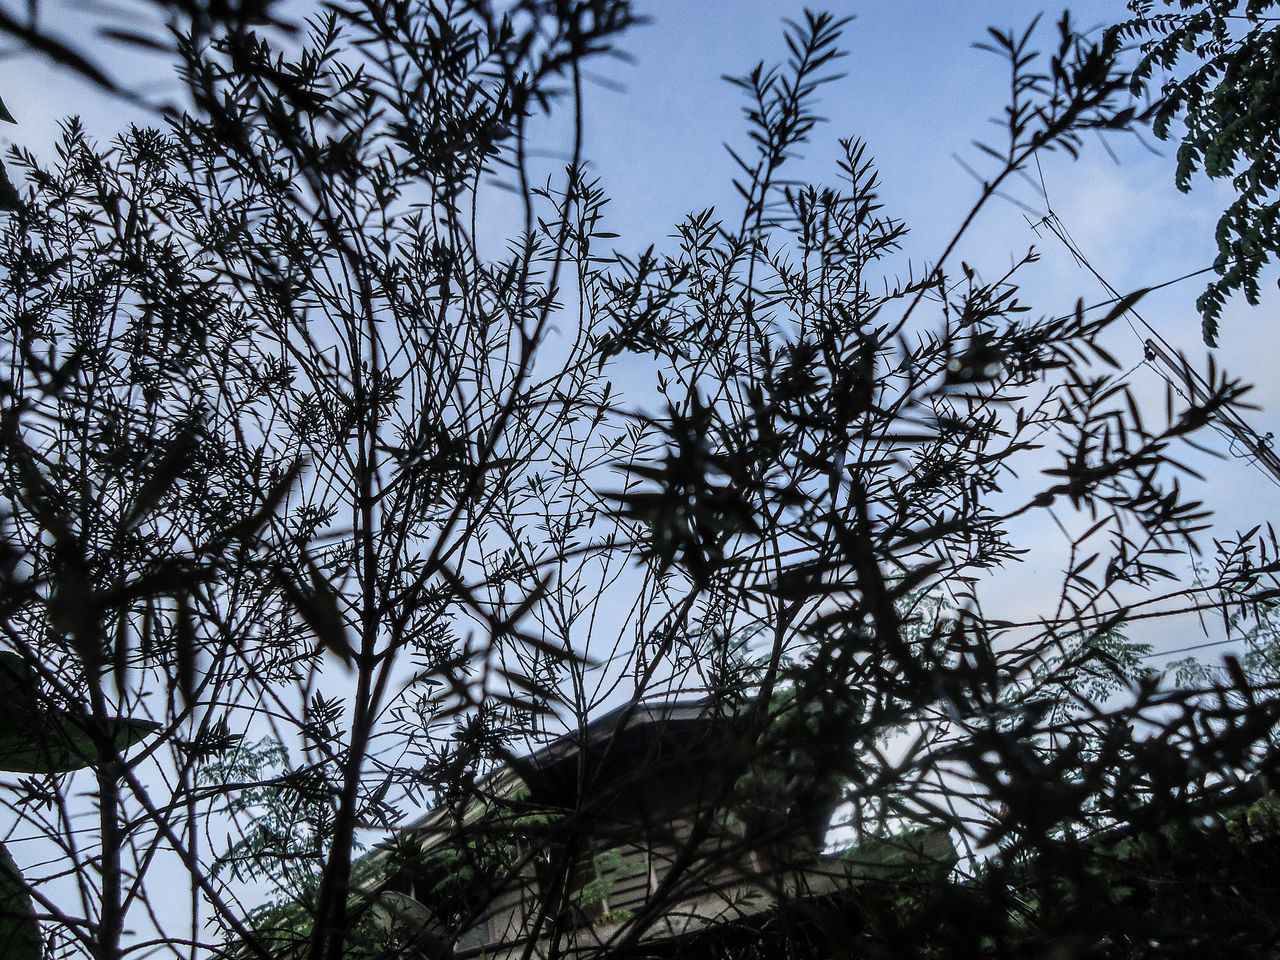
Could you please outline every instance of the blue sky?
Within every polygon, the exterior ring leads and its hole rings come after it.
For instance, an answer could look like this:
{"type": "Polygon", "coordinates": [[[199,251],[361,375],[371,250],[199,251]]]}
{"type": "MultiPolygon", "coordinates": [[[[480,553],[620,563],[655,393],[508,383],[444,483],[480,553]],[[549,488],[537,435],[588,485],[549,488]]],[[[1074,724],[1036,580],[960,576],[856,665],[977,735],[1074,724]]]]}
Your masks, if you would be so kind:
{"type": "MultiPolygon", "coordinates": [[[[886,211],[904,218],[911,228],[906,252],[917,262],[934,258],[977,194],[977,186],[952,155],[979,162],[971,140],[999,134],[987,121],[1004,107],[1008,68],[998,59],[971,46],[986,38],[987,24],[1020,30],[1042,9],[1036,3],[939,0],[868,0],[831,5],[836,15],[857,15],[845,32],[844,80],[823,89],[821,110],[831,122],[817,131],[796,174],[832,180],[838,137],[861,136],[878,159],[886,211]]],[[[802,16],[801,4],[771,0],[650,0],[637,6],[654,20],[622,42],[634,61],[599,64],[599,71],[623,91],[600,85],[589,88],[587,151],[613,200],[609,214],[619,248],[632,252],[663,241],[683,214],[712,205],[734,209],[733,166],[721,143],[743,143],[741,100],[720,75],[744,73],[758,60],[783,57],[781,18],[802,16]]],[[[1093,141],[1076,163],[1060,155],[1046,159],[1043,172],[1053,207],[1090,259],[1121,292],[1174,279],[1212,262],[1212,229],[1227,193],[1204,182],[1188,197],[1173,188],[1172,145],[1162,145],[1159,157],[1128,136],[1111,140],[1119,166],[1093,141]]],[[[1041,313],[1065,313],[1080,296],[1089,304],[1105,298],[1102,289],[1051,237],[1034,233],[1022,208],[998,201],[987,210],[960,255],[990,277],[1034,244],[1044,259],[1024,274],[1024,300],[1041,313]]],[[[49,157],[60,116],[81,114],[90,132],[105,141],[137,114],[40,61],[12,56],[0,61],[0,94],[21,123],[0,133],[49,157]]],[[[1259,309],[1232,302],[1224,319],[1217,361],[1226,370],[1259,385],[1251,421],[1258,432],[1280,431],[1280,379],[1273,375],[1280,331],[1274,269],[1264,285],[1270,296],[1259,309]]],[[[1220,536],[1280,516],[1280,488],[1245,461],[1229,457],[1219,460],[1194,458],[1207,480],[1188,487],[1218,513],[1220,536]]],[[[986,588],[991,607],[1005,615],[1035,616],[1055,594],[1064,555],[1058,534],[1043,519],[1016,532],[1033,551],[1027,562],[1005,571],[986,588]]],[[[1165,337],[1193,357],[1206,357],[1193,304],[1201,284],[1190,280],[1150,295],[1140,311],[1165,337]]],[[[1154,371],[1137,365],[1142,355],[1139,339],[1120,327],[1109,344],[1141,399],[1159,408],[1164,384],[1154,371]]],[[[1165,650],[1205,640],[1200,623],[1187,619],[1136,634],[1165,650]]],[[[1092,0],[1072,5],[1081,26],[1101,24],[1123,16],[1122,0],[1092,0]]],[[[1043,46],[1049,44],[1060,8],[1048,8],[1042,23],[1043,46]]],[[[1039,210],[1044,199],[1026,184],[1015,189],[1020,199],[1039,210]]],[[[1206,434],[1211,446],[1226,454],[1227,443],[1206,434]]],[[[165,84],[153,67],[138,68],[165,84]]]]}
{"type": "MultiPolygon", "coordinates": [[[[972,45],[986,38],[986,26],[1021,29],[1043,8],[1016,0],[869,0],[831,5],[837,15],[857,14],[845,33],[844,79],[822,91],[822,112],[830,122],[817,130],[796,175],[833,180],[837,138],[858,135],[878,160],[885,209],[909,222],[907,253],[915,262],[934,259],[979,189],[953,156],[978,164],[973,139],[999,135],[986,121],[1005,106],[1007,65],[972,45]]],[[[599,72],[623,89],[589,87],[588,152],[613,201],[608,213],[621,250],[636,251],[665,239],[683,215],[710,205],[733,211],[732,164],[721,143],[744,141],[739,97],[720,76],[746,72],[756,60],[782,58],[782,17],[800,18],[804,6],[773,0],[641,0],[637,8],[654,19],[622,42],[632,61],[599,64],[599,72]]],[[[1159,157],[1131,137],[1113,137],[1119,166],[1093,141],[1075,164],[1060,155],[1044,160],[1044,176],[1054,209],[1092,261],[1120,291],[1161,283],[1211,264],[1213,224],[1225,203],[1225,190],[1204,182],[1188,197],[1172,187],[1172,146],[1162,144],[1159,157]]],[[[0,135],[49,157],[61,116],[79,113],[94,136],[107,140],[137,114],[41,61],[12,56],[0,60],[0,93],[20,123],[0,135]]],[[[992,276],[1034,244],[1044,259],[1025,273],[1024,301],[1043,314],[1067,312],[1081,296],[1087,304],[1106,298],[1099,286],[1050,236],[1037,236],[1020,207],[998,201],[989,208],[959,255],[992,276]]],[[[1216,358],[1225,369],[1258,385],[1254,429],[1280,433],[1280,380],[1273,374],[1280,331],[1274,269],[1266,281],[1268,300],[1259,308],[1230,304],[1216,358]]],[[[1033,553],[986,586],[988,613],[1034,617],[1055,597],[1064,555],[1058,533],[1041,518],[1015,532],[1033,553]]],[[[1218,512],[1220,536],[1280,516],[1280,489],[1247,462],[1230,458],[1194,460],[1207,482],[1188,486],[1218,512]]],[[[1193,280],[1151,295],[1139,310],[1167,339],[1194,357],[1206,356],[1193,303],[1202,286],[1193,280]]],[[[1143,352],[1137,337],[1120,327],[1108,342],[1139,396],[1159,409],[1164,385],[1156,372],[1137,365],[1143,352]]],[[[1134,634],[1168,651],[1207,640],[1202,623],[1188,618],[1134,634]]],[[[1073,5],[1076,20],[1086,28],[1122,17],[1122,0],[1091,0],[1073,5]]],[[[1060,8],[1049,8],[1041,21],[1043,46],[1049,45],[1060,8]]],[[[1040,210],[1044,198],[1025,184],[1015,189],[1020,199],[1040,210]]],[[[163,88],[165,73],[140,65],[163,88]]],[[[1224,454],[1229,445],[1207,433],[1211,445],[1224,454]]],[[[57,24],[71,33],[83,32],[83,24],[57,24]]]]}
{"type": "MultiPolygon", "coordinates": [[[[1042,8],[1035,3],[937,0],[867,0],[830,6],[836,16],[856,15],[845,31],[844,80],[823,89],[822,112],[831,122],[817,130],[795,175],[833,180],[837,138],[859,135],[878,161],[886,211],[904,218],[912,229],[905,250],[914,262],[933,259],[974,198],[978,187],[954,157],[980,164],[972,139],[1000,136],[988,120],[1003,108],[1008,67],[994,55],[973,48],[991,25],[1022,30],[1042,8]]],[[[732,164],[721,143],[743,143],[740,97],[720,77],[784,55],[781,18],[802,16],[802,5],[774,0],[651,0],[637,5],[653,22],[637,29],[621,44],[633,61],[598,62],[596,70],[622,91],[601,84],[589,87],[587,151],[612,198],[607,228],[622,233],[617,246],[630,252],[664,240],[683,214],[711,205],[733,210],[732,164]]],[[[1172,186],[1172,145],[1160,144],[1158,156],[1130,136],[1110,140],[1118,166],[1096,142],[1089,142],[1080,161],[1054,155],[1044,162],[1045,183],[1054,209],[1087,255],[1120,291],[1160,283],[1210,264],[1213,256],[1212,229],[1227,194],[1217,185],[1202,182],[1190,196],[1172,186]]],[[[1024,300],[1039,312],[1067,312],[1079,296],[1090,304],[1106,297],[1098,285],[1048,234],[1037,235],[1019,207],[997,200],[978,224],[960,255],[990,277],[1034,244],[1044,259],[1024,274],[1024,300]]],[[[47,155],[60,115],[81,113],[92,134],[108,140],[130,113],[58,70],[27,58],[0,59],[0,91],[21,125],[0,132],[47,155]]],[[[1280,332],[1273,270],[1265,286],[1272,296],[1257,309],[1236,301],[1227,310],[1217,362],[1226,370],[1258,385],[1251,421],[1258,432],[1280,431],[1280,384],[1271,372],[1280,332]]],[[[1223,534],[1280,514],[1280,489],[1244,460],[1196,460],[1209,482],[1191,488],[1218,512],[1223,534]]],[[[1206,356],[1192,302],[1202,287],[1194,279],[1153,294],[1139,309],[1165,336],[1192,357],[1206,356]]],[[[1124,16],[1122,0],[1092,0],[1072,5],[1075,22],[1087,28],[1124,16]]],[[[1109,344],[1126,369],[1142,359],[1139,338],[1121,329],[1109,344]]],[[[1158,403],[1164,387],[1156,372],[1139,366],[1129,381],[1140,396],[1158,403]]],[[[1056,572],[1052,552],[1010,578],[1010,584],[1056,572]]],[[[1057,7],[1044,10],[1041,49],[1052,42],[1057,7]]],[[[1037,210],[1044,206],[1039,192],[1024,183],[1013,192],[1037,210]]],[[[163,74],[139,66],[163,85],[163,74]]]]}
{"type": "MultiPolygon", "coordinates": [[[[939,0],[871,0],[832,6],[837,15],[856,15],[844,34],[843,80],[823,89],[821,112],[830,122],[816,131],[795,174],[833,181],[837,139],[853,134],[865,140],[878,162],[886,211],[904,217],[911,230],[904,248],[914,262],[935,258],[977,194],[977,185],[955,158],[982,168],[973,139],[1000,138],[989,119],[1001,112],[1008,89],[1008,65],[972,44],[987,39],[987,25],[1022,31],[1041,8],[1033,3],[952,3],[939,0]]],[[[739,95],[719,78],[784,55],[781,19],[801,17],[803,6],[766,0],[740,0],[732,5],[663,0],[640,7],[653,18],[624,44],[634,63],[613,65],[605,73],[626,90],[593,89],[587,149],[614,200],[610,209],[620,246],[631,251],[662,240],[682,215],[714,203],[733,209],[732,162],[720,144],[744,142],[739,95]]],[[[1090,261],[1121,292],[1158,284],[1209,265],[1214,257],[1213,226],[1229,195],[1220,185],[1203,181],[1187,196],[1173,186],[1173,145],[1115,135],[1107,140],[1119,163],[1093,138],[1076,162],[1061,154],[1043,158],[1045,185],[1052,207],[1090,261]]],[[[999,200],[989,207],[960,254],[990,277],[1007,266],[1010,258],[1035,245],[1043,259],[1023,274],[1024,300],[1041,313],[1065,313],[1079,297],[1092,304],[1108,296],[1051,235],[1034,231],[1023,208],[999,200]]],[[[1271,373],[1280,333],[1274,269],[1264,285],[1271,296],[1257,309],[1235,301],[1228,308],[1215,358],[1220,367],[1257,385],[1253,399],[1263,408],[1248,415],[1257,432],[1280,431],[1280,385],[1271,373]]],[[[1186,484],[1218,514],[1217,536],[1278,516],[1280,488],[1246,460],[1192,458],[1207,482],[1186,484]]],[[[1189,280],[1150,295],[1139,307],[1140,314],[1203,369],[1207,355],[1194,306],[1202,281],[1189,280]]],[[[1028,584],[1059,577],[1063,556],[1047,545],[1057,534],[1037,528],[1021,531],[1036,551],[990,588],[991,599],[1029,616],[1046,598],[1028,584]]],[[[1143,634],[1159,648],[1172,649],[1205,639],[1200,624],[1186,621],[1143,634]]],[[[1073,21],[1090,28],[1124,16],[1123,2],[1073,4],[1073,21]]],[[[1139,365],[1128,378],[1136,394],[1161,411],[1165,384],[1155,370],[1139,365]]],[[[1108,344],[1126,370],[1142,360],[1142,342],[1126,327],[1118,327],[1108,344]]],[[[1047,8],[1041,20],[1039,50],[1052,44],[1061,8],[1047,8]]],[[[1010,191],[1036,210],[1044,211],[1044,196],[1028,184],[1017,184],[1010,191]]],[[[1212,434],[1208,445],[1227,455],[1228,444],[1212,434]]]]}

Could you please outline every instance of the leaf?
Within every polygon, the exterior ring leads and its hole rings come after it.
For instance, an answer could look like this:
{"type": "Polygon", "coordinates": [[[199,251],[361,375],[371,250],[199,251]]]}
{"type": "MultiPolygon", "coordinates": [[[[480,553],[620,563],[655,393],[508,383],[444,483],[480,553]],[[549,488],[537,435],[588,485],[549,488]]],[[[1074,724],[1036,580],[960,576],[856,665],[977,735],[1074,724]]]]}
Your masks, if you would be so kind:
{"type": "MultiPolygon", "coordinates": [[[[0,770],[18,773],[47,774],[63,773],[90,766],[98,751],[91,734],[67,711],[42,707],[36,696],[36,678],[19,656],[10,652],[0,652],[0,770]]],[[[160,729],[160,724],[147,720],[115,718],[112,722],[112,741],[116,751],[123,751],[160,729]]]]}
{"type": "Polygon", "coordinates": [[[0,702],[7,704],[22,696],[23,692],[34,685],[35,679],[22,657],[10,651],[0,651],[0,702]]]}
{"type": "Polygon", "coordinates": [[[288,494],[293,488],[305,465],[305,460],[299,459],[292,462],[278,481],[266,494],[260,507],[250,516],[238,522],[222,533],[212,543],[224,546],[239,540],[249,540],[270,522],[288,494]]]}
{"type": "Polygon", "coordinates": [[[151,36],[130,30],[126,30],[111,28],[99,28],[99,34],[109,39],[131,46],[139,47],[145,50],[167,54],[172,52],[167,45],[151,36]]]}
{"type": "Polygon", "coordinates": [[[104,72],[75,49],[29,25],[16,19],[4,10],[0,10],[0,30],[19,39],[32,49],[40,52],[56,63],[66,66],[110,93],[120,93],[120,89],[104,72]]]}
{"type": "MultiPolygon", "coordinates": [[[[0,770],[17,773],[46,774],[63,773],[85,768],[92,764],[97,751],[92,738],[87,732],[71,723],[68,716],[46,715],[37,733],[30,728],[17,730],[7,729],[0,733],[0,770]]],[[[123,751],[160,729],[160,725],[154,721],[117,718],[112,721],[114,733],[113,741],[116,751],[123,751]]],[[[0,718],[0,724],[7,728],[11,715],[0,718]]]]}
{"type": "Polygon", "coordinates": [[[167,448],[152,473],[141,486],[122,522],[125,528],[134,528],[154,511],[182,473],[188,469],[197,445],[197,426],[191,423],[183,425],[167,443],[167,448]]]}
{"type": "Polygon", "coordinates": [[[9,178],[5,166],[0,162],[0,211],[8,211],[13,212],[21,209],[21,198],[9,178]]]}
{"type": "Polygon", "coordinates": [[[186,704],[194,704],[197,679],[196,647],[197,643],[195,627],[189,596],[184,593],[179,596],[175,620],[174,643],[178,674],[179,689],[186,704]]]}
{"type": "Polygon", "coordinates": [[[40,931],[26,883],[3,843],[0,843],[0,956],[8,960],[42,960],[42,949],[40,931]]]}
{"type": "Polygon", "coordinates": [[[339,610],[337,596],[331,585],[310,557],[304,557],[308,581],[305,585],[285,574],[281,579],[282,590],[319,642],[321,647],[337,655],[347,667],[351,667],[355,653],[346,636],[346,622],[339,610]]]}

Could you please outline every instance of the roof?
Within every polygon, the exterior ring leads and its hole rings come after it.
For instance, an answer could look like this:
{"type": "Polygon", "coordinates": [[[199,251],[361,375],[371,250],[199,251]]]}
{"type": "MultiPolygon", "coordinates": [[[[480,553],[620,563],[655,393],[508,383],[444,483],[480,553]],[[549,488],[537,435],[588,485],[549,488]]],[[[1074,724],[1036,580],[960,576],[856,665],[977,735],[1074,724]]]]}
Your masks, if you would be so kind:
{"type": "MultiPolygon", "coordinates": [[[[357,865],[360,900],[381,914],[381,923],[419,956],[518,955],[533,936],[545,936],[546,894],[564,901],[566,888],[549,886],[544,871],[557,860],[543,849],[582,849],[591,864],[593,853],[609,849],[617,864],[591,867],[593,882],[612,888],[602,913],[574,912],[571,941],[583,949],[599,949],[627,936],[632,917],[642,926],[637,943],[688,938],[710,928],[768,915],[785,904],[836,895],[861,882],[890,878],[937,864],[945,870],[956,860],[946,831],[896,839],[858,859],[821,855],[821,847],[788,827],[803,811],[769,808],[766,815],[787,829],[766,834],[766,845],[752,847],[730,813],[738,783],[732,741],[741,741],[743,714],[714,712],[713,700],[702,698],[628,703],[493,771],[461,806],[441,804],[357,865]],[[691,832],[692,822],[711,815],[710,831],[691,832]],[[694,860],[686,860],[685,848],[698,851],[694,860]]],[[[577,852],[561,864],[574,876],[558,882],[580,883],[577,852]]]]}

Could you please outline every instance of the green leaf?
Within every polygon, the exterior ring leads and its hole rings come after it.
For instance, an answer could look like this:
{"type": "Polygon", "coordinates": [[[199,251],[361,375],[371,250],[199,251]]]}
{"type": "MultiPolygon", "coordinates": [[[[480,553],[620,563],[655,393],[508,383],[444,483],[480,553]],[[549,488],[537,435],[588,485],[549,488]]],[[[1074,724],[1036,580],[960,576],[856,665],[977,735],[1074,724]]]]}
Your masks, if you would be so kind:
{"type": "MultiPolygon", "coordinates": [[[[85,731],[75,726],[65,717],[46,716],[37,736],[29,729],[10,729],[11,714],[7,716],[0,715],[0,727],[6,728],[0,734],[0,770],[18,773],[48,774],[68,772],[89,767],[97,753],[92,737],[85,731]]],[[[112,721],[114,748],[123,751],[160,729],[160,725],[154,721],[117,718],[112,721]]]]}
{"type": "Polygon", "coordinates": [[[5,104],[2,98],[0,98],[0,121],[16,124],[17,122],[5,104]]]}
{"type": "MultiPolygon", "coordinates": [[[[18,773],[48,774],[68,772],[89,766],[97,753],[93,737],[65,711],[44,707],[36,697],[37,679],[18,655],[5,651],[0,653],[0,770],[18,773]]],[[[116,751],[123,751],[158,730],[161,724],[146,720],[117,718],[112,720],[111,738],[116,751]]]]}
{"type": "Polygon", "coordinates": [[[4,845],[0,842],[0,956],[8,960],[42,960],[42,947],[39,927],[25,881],[4,845]]]}

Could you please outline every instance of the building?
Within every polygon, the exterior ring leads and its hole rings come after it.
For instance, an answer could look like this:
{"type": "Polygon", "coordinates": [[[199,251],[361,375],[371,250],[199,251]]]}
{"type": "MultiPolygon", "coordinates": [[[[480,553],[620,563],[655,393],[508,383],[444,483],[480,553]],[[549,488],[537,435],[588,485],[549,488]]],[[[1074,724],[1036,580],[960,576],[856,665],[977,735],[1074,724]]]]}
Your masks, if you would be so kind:
{"type": "MultiPolygon", "coordinates": [[[[719,955],[712,942],[725,936],[755,938],[771,927],[801,921],[848,899],[866,882],[942,876],[955,864],[955,851],[945,830],[923,831],[837,854],[823,853],[823,842],[837,797],[782,789],[764,769],[744,714],[715,715],[706,700],[629,704],[497,771],[467,796],[446,800],[357,865],[351,915],[354,931],[351,954],[413,960],[546,957],[719,955]]],[[[277,956],[291,955],[299,924],[296,916],[273,935],[277,956]]]]}

